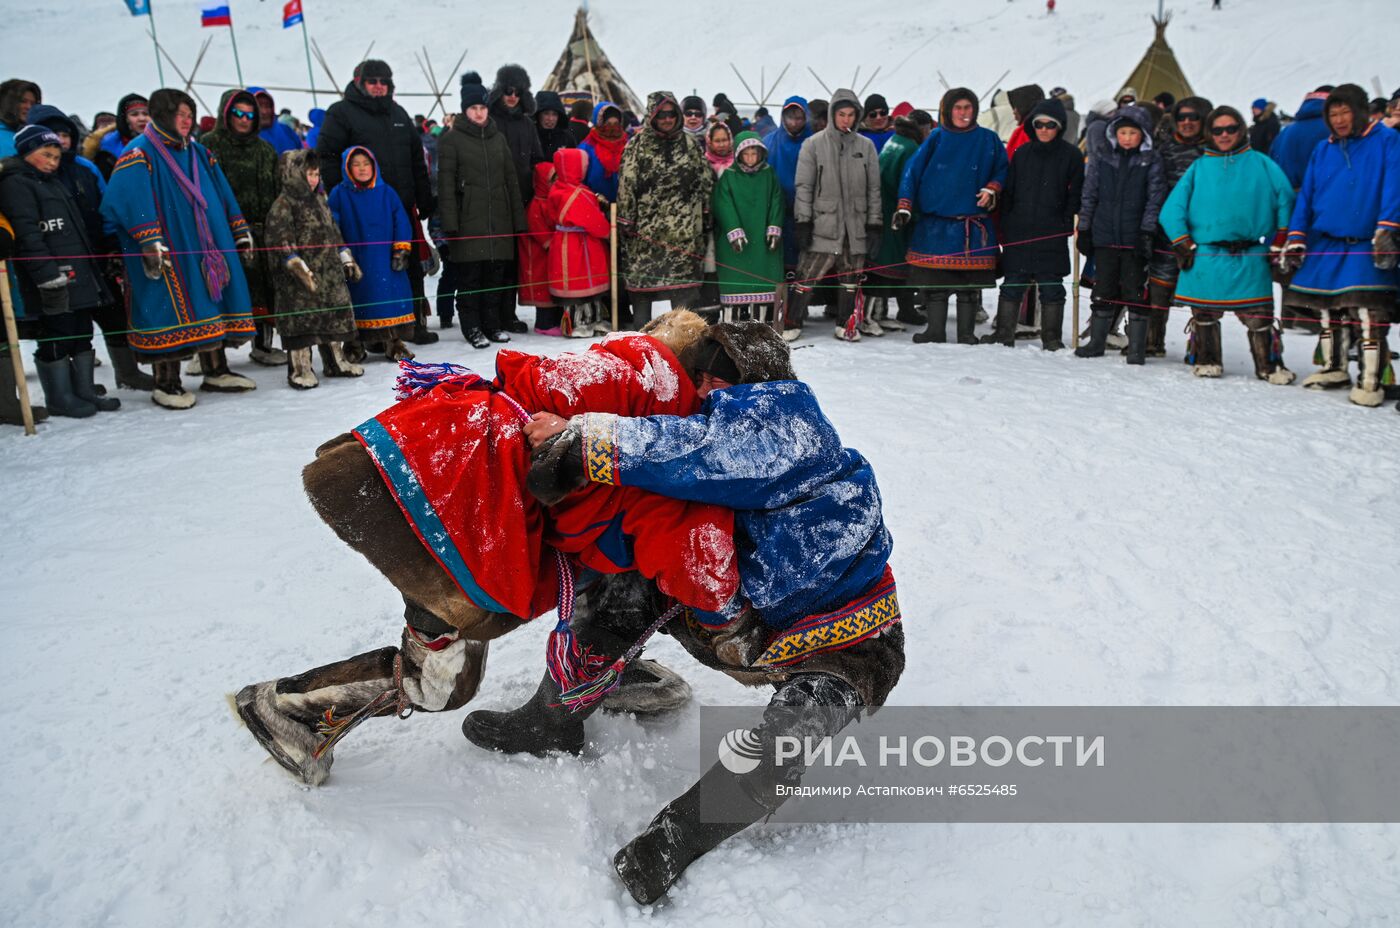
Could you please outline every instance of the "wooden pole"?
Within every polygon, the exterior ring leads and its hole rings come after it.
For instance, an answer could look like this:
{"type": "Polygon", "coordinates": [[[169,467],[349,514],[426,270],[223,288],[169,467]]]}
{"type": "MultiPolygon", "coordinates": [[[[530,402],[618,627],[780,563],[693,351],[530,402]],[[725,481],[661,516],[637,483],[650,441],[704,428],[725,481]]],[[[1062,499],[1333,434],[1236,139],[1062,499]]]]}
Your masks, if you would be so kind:
{"type": "Polygon", "coordinates": [[[230,19],[229,31],[236,70],[240,87],[245,86],[242,73],[236,38],[232,24],[230,19]]]}
{"type": "Polygon", "coordinates": [[[609,213],[611,229],[610,242],[610,263],[611,315],[612,329],[615,333],[619,328],[618,241],[617,210],[616,203],[609,203],[609,213]]]}
{"type": "Polygon", "coordinates": [[[196,59],[185,85],[184,89],[186,93],[190,93],[192,88],[194,79],[197,75],[208,49],[212,42],[212,36],[207,36],[204,41],[199,54],[196,59]]]}
{"type": "MultiPolygon", "coordinates": [[[[1071,239],[1073,254],[1072,307],[1072,348],[1078,350],[1080,335],[1080,254],[1076,232],[1071,239]]],[[[1076,216],[1075,224],[1077,230],[1078,217],[1076,216]]]]}
{"type": "Polygon", "coordinates": [[[826,84],[814,70],[810,66],[806,66],[808,70],[812,75],[824,89],[830,98],[832,93],[831,89],[826,84]]]}
{"type": "Polygon", "coordinates": [[[309,36],[305,19],[304,9],[302,15],[300,24],[303,35],[305,56],[308,69],[308,76],[310,81],[313,99],[313,107],[319,107],[314,80],[314,70],[312,66],[311,56],[309,44],[309,36]]]}
{"type": "Polygon", "coordinates": [[[14,371],[25,434],[34,435],[36,431],[19,342],[9,284],[7,263],[0,260],[0,303],[3,307],[3,315],[6,339],[14,371]]]}
{"type": "Polygon", "coordinates": [[[149,32],[151,36],[156,53],[156,60],[158,71],[158,77],[161,88],[165,86],[165,82],[161,62],[160,47],[157,37],[152,5],[148,1],[147,8],[147,14],[150,28],[149,32]]]}

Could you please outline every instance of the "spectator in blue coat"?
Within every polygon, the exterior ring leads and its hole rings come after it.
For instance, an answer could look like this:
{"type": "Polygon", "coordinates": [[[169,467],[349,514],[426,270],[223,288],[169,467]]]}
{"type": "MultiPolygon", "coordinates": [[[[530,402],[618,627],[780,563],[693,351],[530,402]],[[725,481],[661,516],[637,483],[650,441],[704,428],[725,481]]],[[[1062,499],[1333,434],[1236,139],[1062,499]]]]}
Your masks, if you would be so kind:
{"type": "Polygon", "coordinates": [[[785,216],[783,232],[784,266],[789,271],[795,270],[800,257],[793,220],[796,189],[796,171],[801,146],[812,134],[806,100],[799,96],[791,96],[784,102],[781,114],[781,124],[762,140],[769,153],[767,161],[777,174],[785,205],[785,216]]]}
{"type": "Polygon", "coordinates": [[[889,105],[882,94],[870,94],[866,99],[864,105],[864,117],[859,132],[874,144],[878,153],[882,151],[884,146],[895,133],[894,124],[889,105]]]}
{"type": "MultiPolygon", "coordinates": [[[[1279,133],[1268,153],[1280,165],[1296,192],[1302,185],[1304,175],[1310,158],[1317,145],[1328,137],[1329,131],[1324,111],[1327,96],[1334,88],[1330,85],[1323,85],[1305,97],[1292,122],[1279,133]]],[[[1315,333],[1321,331],[1317,313],[1295,298],[1285,274],[1281,325],[1286,329],[1296,328],[1315,333]]]]}
{"type": "Polygon", "coordinates": [[[585,181],[586,186],[596,194],[603,196],[610,203],[617,202],[619,174],[623,149],[628,139],[623,124],[623,112],[616,104],[605,101],[598,103],[593,112],[593,128],[578,147],[589,155],[589,161],[585,181]]]}
{"type": "Polygon", "coordinates": [[[1284,271],[1298,269],[1291,283],[1294,300],[1320,313],[1322,369],[1303,381],[1309,389],[1337,389],[1350,384],[1347,342],[1353,329],[1360,337],[1358,381],[1348,398],[1358,405],[1373,407],[1383,402],[1382,376],[1389,366],[1388,325],[1397,307],[1397,255],[1400,251],[1400,135],[1378,122],[1368,122],[1369,101],[1363,88],[1345,83],[1329,94],[1324,108],[1331,135],[1312,152],[1279,261],[1284,271]]]}
{"type": "Polygon", "coordinates": [[[31,107],[42,102],[42,93],[38,85],[33,82],[21,79],[9,79],[0,84],[0,157],[8,157],[16,154],[15,136],[27,123],[28,114],[31,107]]]}
{"type": "Polygon", "coordinates": [[[248,90],[253,95],[257,103],[259,113],[260,137],[271,144],[279,157],[286,151],[297,150],[305,147],[294,129],[278,120],[275,102],[266,89],[251,86],[248,90]]]}
{"type": "Polygon", "coordinates": [[[308,116],[310,124],[310,128],[307,133],[305,143],[308,148],[315,148],[318,140],[321,126],[324,121],[326,114],[326,109],[317,107],[310,110],[308,116]]]}

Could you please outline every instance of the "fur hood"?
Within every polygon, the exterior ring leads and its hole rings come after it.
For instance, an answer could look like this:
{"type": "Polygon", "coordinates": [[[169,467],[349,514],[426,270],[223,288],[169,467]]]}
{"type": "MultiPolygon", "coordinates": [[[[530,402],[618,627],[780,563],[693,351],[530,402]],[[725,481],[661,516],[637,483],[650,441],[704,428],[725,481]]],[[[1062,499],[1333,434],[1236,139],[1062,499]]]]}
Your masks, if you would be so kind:
{"type": "Polygon", "coordinates": [[[1144,108],[1136,105],[1129,105],[1119,109],[1117,114],[1109,121],[1105,131],[1111,148],[1118,150],[1116,134],[1118,128],[1124,126],[1131,126],[1139,129],[1144,136],[1139,150],[1143,152],[1152,151],[1152,129],[1153,125],[1151,117],[1144,108]]]}
{"type": "Polygon", "coordinates": [[[970,131],[978,127],[978,118],[980,114],[980,103],[976,93],[966,87],[950,88],[944,95],[939,105],[939,126],[943,131],[954,132],[970,131]],[[971,101],[973,108],[972,120],[967,130],[954,129],[951,117],[951,112],[954,104],[963,100],[971,101]]]}
{"type": "Polygon", "coordinates": [[[680,362],[694,376],[696,367],[709,344],[718,344],[735,364],[740,374],[739,383],[745,384],[798,379],[791,365],[791,349],[769,324],[751,320],[721,323],[707,327],[703,334],[681,353],[680,362]]]}
{"type": "Polygon", "coordinates": [[[42,102],[42,95],[39,85],[31,81],[20,79],[9,79],[0,84],[0,121],[9,126],[17,128],[23,125],[19,115],[22,98],[26,91],[34,95],[36,105],[42,102]]]}
{"type": "Polygon", "coordinates": [[[526,117],[533,117],[536,111],[536,102],[532,93],[529,75],[523,67],[517,64],[505,64],[498,69],[495,80],[488,94],[487,103],[494,113],[499,110],[502,114],[506,112],[501,100],[506,89],[513,87],[520,92],[520,110],[526,117]]]}
{"type": "MultiPolygon", "coordinates": [[[[148,105],[151,122],[168,138],[183,146],[175,130],[174,117],[181,103],[188,106],[192,113],[197,114],[198,110],[192,97],[181,90],[170,88],[162,88],[152,93],[148,105]]],[[[193,141],[193,134],[184,142],[193,141]]]]}
{"type": "Polygon", "coordinates": [[[319,163],[315,151],[310,149],[297,149],[282,153],[279,163],[279,171],[282,194],[299,199],[307,199],[315,195],[307,182],[305,174],[308,168],[319,163]]]}
{"type": "Polygon", "coordinates": [[[1333,105],[1343,105],[1349,107],[1353,113],[1352,138],[1361,137],[1369,127],[1369,99],[1364,89],[1354,84],[1343,84],[1338,86],[1328,94],[1323,110],[1324,120],[1333,105]]]}
{"type": "MultiPolygon", "coordinates": [[[[1014,88],[1007,92],[1008,101],[1015,111],[1021,115],[1022,123],[1026,122],[1036,105],[1046,99],[1045,91],[1038,85],[1032,84],[1014,88]]],[[[1061,119],[1062,126],[1065,120],[1061,119]]]]}

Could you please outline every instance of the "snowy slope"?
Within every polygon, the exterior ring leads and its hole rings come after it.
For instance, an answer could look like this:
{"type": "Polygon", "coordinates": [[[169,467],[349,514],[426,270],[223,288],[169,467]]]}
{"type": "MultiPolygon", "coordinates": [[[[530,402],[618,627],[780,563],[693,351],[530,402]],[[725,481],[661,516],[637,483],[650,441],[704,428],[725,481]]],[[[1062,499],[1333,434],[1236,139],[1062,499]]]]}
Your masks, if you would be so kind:
{"type": "MultiPolygon", "coordinates": [[[[832,89],[850,83],[860,67],[857,91],[878,67],[883,69],[868,89],[933,109],[942,91],[938,71],[951,83],[986,92],[1006,70],[1005,87],[1031,82],[1070,88],[1082,109],[1116,93],[1152,40],[1153,0],[1060,0],[1054,17],[1036,0],[867,0],[857,6],[804,0],[708,0],[702,3],[594,0],[591,20],[600,43],[640,97],[663,86],[679,94],[727,92],[737,103],[750,97],[729,66],[733,62],[757,95],[761,73],[774,87],[769,103],[791,95],[828,96],[806,68],[810,65],[832,89]]],[[[1320,7],[1316,0],[1227,0],[1218,13],[1204,0],[1175,0],[1169,38],[1196,91],[1244,109],[1259,95],[1277,100],[1290,113],[1317,84],[1357,81],[1374,94],[1371,78],[1378,77],[1386,95],[1400,82],[1391,36],[1381,25],[1393,21],[1394,0],[1343,0],[1320,7]]],[[[529,0],[492,7],[446,0],[304,0],[308,26],[330,61],[339,89],[372,40],[375,56],[390,61],[403,94],[430,90],[413,56],[425,44],[451,107],[457,106],[457,77],[446,73],[461,54],[489,80],[500,63],[518,61],[541,83],[567,41],[577,0],[529,0]]],[[[119,0],[50,0],[6,10],[6,72],[37,80],[48,101],[88,118],[99,109],[112,110],[122,93],[156,87],[154,57],[144,18],[130,17],[119,0]]],[[[300,29],[281,29],[281,2],[231,1],[245,81],[252,84],[305,88],[309,81],[300,29]]],[[[227,29],[201,30],[198,12],[214,0],[153,0],[158,36],[187,73],[205,36],[215,39],[197,77],[220,85],[195,87],[211,105],[237,79],[227,29]]],[[[311,96],[279,92],[278,101],[304,115],[311,96]]],[[[409,112],[428,112],[431,97],[404,98],[409,112]]],[[[332,84],[317,63],[315,85],[324,90],[332,84]]],[[[177,78],[167,63],[167,83],[177,78]]]]}
{"type": "MultiPolygon", "coordinates": [[[[617,717],[590,722],[596,743],[584,760],[503,758],[473,749],[457,731],[463,712],[370,722],[341,744],[329,784],[304,791],[269,761],[227,710],[223,695],[242,685],[397,641],[402,619],[398,594],[318,520],[300,493],[299,471],[318,444],[388,405],[392,367],[376,362],[366,377],[300,394],[238,352],[233,363],[261,383],[251,397],[204,396],[190,414],[172,414],[125,390],[121,412],[45,425],[39,438],[0,433],[7,545],[0,630],[0,808],[0,924],[20,926],[375,926],[573,924],[1035,926],[1393,926],[1400,911],[1400,828],[1393,826],[948,825],[771,827],[742,834],[697,864],[660,910],[639,912],[610,872],[610,856],[698,772],[695,710],[644,725],[617,717]]],[[[1225,379],[1200,383],[1180,363],[1179,325],[1171,325],[1170,358],[1142,369],[1022,348],[914,346],[906,335],[850,346],[811,337],[795,358],[846,441],[871,457],[882,485],[908,635],[909,667],[891,699],[898,704],[1394,705],[1400,703],[1395,552],[1400,546],[1400,415],[1252,380],[1242,326],[1227,322],[1225,379]]],[[[547,622],[543,620],[494,644],[477,708],[517,705],[538,681],[547,622]]],[[[654,652],[686,673],[703,703],[759,703],[767,697],[698,667],[666,640],[654,652]]],[[[490,357],[450,335],[421,355],[490,367],[490,357]]],[[[518,347],[559,351],[562,342],[527,336],[518,347]]],[[[1302,369],[1309,346],[1293,338],[1288,355],[1302,369]]]]}

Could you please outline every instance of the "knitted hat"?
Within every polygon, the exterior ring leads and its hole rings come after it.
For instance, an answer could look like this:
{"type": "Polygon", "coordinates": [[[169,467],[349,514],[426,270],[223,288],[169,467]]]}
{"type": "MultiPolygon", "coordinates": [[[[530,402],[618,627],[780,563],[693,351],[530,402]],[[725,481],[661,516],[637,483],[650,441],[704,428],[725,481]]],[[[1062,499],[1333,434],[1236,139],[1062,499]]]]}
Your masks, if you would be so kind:
{"type": "Polygon", "coordinates": [[[21,158],[38,149],[46,146],[63,147],[59,136],[50,129],[42,125],[32,124],[24,127],[14,136],[14,143],[17,153],[21,158]]]}
{"type": "Polygon", "coordinates": [[[461,76],[461,111],[465,112],[469,107],[478,105],[487,106],[488,93],[478,73],[474,71],[468,71],[461,76]]]}
{"type": "Polygon", "coordinates": [[[1262,110],[1266,108],[1268,104],[1267,98],[1257,98],[1251,103],[1251,108],[1257,110],[1262,110]]]}
{"type": "Polygon", "coordinates": [[[707,108],[705,103],[701,97],[695,95],[691,95],[684,98],[681,105],[682,112],[693,110],[698,110],[703,115],[707,115],[707,108]]]}
{"type": "Polygon", "coordinates": [[[880,93],[871,94],[865,98],[863,112],[868,113],[873,109],[883,109],[888,115],[889,106],[885,98],[880,93]]]}

